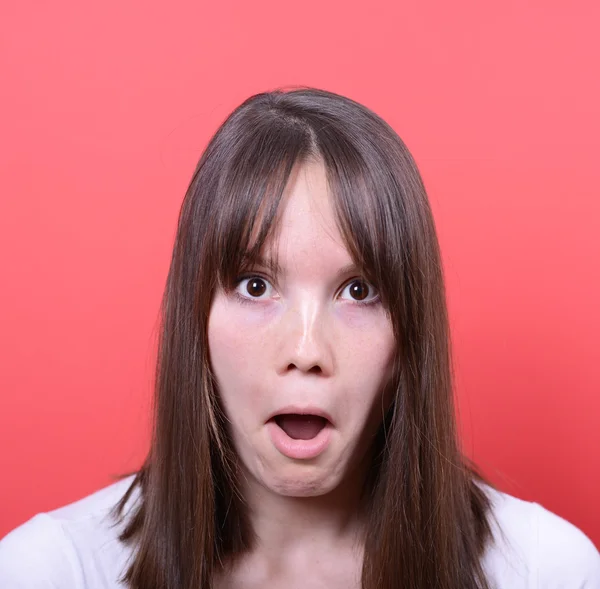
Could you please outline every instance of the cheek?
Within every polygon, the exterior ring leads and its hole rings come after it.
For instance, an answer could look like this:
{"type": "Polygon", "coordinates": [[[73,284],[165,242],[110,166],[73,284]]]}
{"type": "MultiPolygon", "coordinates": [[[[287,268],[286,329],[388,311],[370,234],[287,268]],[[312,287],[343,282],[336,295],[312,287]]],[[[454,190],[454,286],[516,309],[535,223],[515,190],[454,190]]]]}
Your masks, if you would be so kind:
{"type": "Polygon", "coordinates": [[[238,412],[252,402],[255,385],[264,369],[260,361],[260,354],[261,346],[257,344],[257,331],[247,315],[217,296],[211,310],[208,326],[208,340],[210,364],[217,382],[220,397],[228,414],[233,417],[232,413],[238,412]]]}
{"type": "Polygon", "coordinates": [[[381,419],[383,408],[387,406],[389,394],[385,394],[389,389],[388,385],[392,378],[396,345],[391,324],[383,313],[377,312],[368,317],[363,310],[348,317],[341,323],[342,327],[337,338],[339,367],[343,373],[343,381],[348,394],[342,402],[345,407],[345,415],[358,427],[362,427],[366,421],[377,425],[381,419]]]}
{"type": "Polygon", "coordinates": [[[374,384],[386,381],[391,375],[391,369],[395,352],[395,341],[391,324],[384,312],[380,309],[363,310],[351,307],[342,311],[339,322],[341,326],[336,341],[339,351],[343,351],[343,356],[350,372],[362,374],[366,379],[374,384]]]}
{"type": "Polygon", "coordinates": [[[218,296],[213,303],[209,317],[208,332],[209,355],[215,372],[221,372],[231,366],[240,364],[251,350],[248,331],[242,324],[233,307],[227,304],[223,297],[218,296]]]}

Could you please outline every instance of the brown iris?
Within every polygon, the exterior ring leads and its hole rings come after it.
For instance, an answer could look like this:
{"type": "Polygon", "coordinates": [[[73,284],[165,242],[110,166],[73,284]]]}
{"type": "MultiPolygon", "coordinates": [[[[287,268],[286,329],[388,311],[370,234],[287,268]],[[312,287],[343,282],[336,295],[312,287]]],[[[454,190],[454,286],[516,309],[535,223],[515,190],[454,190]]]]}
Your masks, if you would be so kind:
{"type": "Polygon", "coordinates": [[[357,300],[363,300],[367,297],[369,293],[369,289],[367,284],[362,281],[358,280],[351,283],[350,288],[350,292],[353,298],[357,300]]]}
{"type": "Polygon", "coordinates": [[[262,295],[266,290],[266,285],[263,279],[257,278],[253,278],[248,281],[246,288],[248,294],[254,297],[258,297],[262,295]]]}

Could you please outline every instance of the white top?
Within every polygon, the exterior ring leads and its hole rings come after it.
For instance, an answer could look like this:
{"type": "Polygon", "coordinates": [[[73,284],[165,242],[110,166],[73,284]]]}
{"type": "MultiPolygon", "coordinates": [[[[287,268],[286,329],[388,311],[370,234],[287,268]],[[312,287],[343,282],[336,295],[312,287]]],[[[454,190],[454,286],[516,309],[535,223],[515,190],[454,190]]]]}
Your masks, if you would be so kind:
{"type": "MultiPolygon", "coordinates": [[[[108,517],[108,513],[134,479],[132,475],[79,500],[50,512],[39,513],[12,531],[0,541],[0,589],[36,589],[49,588],[72,589],[124,589],[117,579],[124,571],[132,552],[116,538],[124,525],[116,526],[108,517]]],[[[493,519],[492,526],[496,542],[488,546],[484,559],[484,566],[492,585],[500,589],[600,589],[600,554],[591,541],[579,528],[536,503],[525,501],[485,486],[486,491],[491,494],[494,512],[504,533],[503,539],[493,519]]],[[[137,487],[127,507],[140,494],[137,487]]]]}

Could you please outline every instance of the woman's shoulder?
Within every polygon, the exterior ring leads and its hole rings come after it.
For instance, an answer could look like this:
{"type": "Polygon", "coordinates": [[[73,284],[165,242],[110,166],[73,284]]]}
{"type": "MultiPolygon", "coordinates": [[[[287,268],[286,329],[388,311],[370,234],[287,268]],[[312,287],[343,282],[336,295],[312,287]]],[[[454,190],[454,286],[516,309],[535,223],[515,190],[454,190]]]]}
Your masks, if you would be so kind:
{"type": "Polygon", "coordinates": [[[488,548],[484,560],[487,571],[500,587],[523,589],[542,587],[549,589],[600,589],[600,554],[591,540],[582,530],[569,521],[536,502],[527,501],[480,483],[492,501],[492,526],[494,541],[488,548]]]}
{"type": "MultiPolygon", "coordinates": [[[[0,542],[0,587],[35,589],[39,587],[67,587],[75,589],[114,589],[124,586],[117,583],[130,552],[117,538],[122,528],[112,516],[112,510],[133,482],[134,474],[126,478],[98,490],[76,501],[53,510],[39,513],[11,531],[0,542]]],[[[130,499],[135,500],[136,493],[130,499]]]]}

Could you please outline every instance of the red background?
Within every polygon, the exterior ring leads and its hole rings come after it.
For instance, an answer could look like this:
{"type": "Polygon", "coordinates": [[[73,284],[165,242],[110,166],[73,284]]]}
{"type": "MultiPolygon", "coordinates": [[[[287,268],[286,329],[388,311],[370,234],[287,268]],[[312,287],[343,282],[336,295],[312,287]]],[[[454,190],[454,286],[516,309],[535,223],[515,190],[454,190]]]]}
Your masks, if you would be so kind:
{"type": "Polygon", "coordinates": [[[158,309],[168,267],[178,212],[193,169],[209,137],[227,114],[250,94],[288,84],[308,84],[345,94],[374,109],[396,129],[416,158],[429,191],[444,256],[456,360],[460,422],[466,451],[503,490],[541,504],[576,524],[600,546],[600,433],[599,429],[600,391],[600,225],[599,6],[596,2],[435,0],[368,2],[306,0],[300,4],[270,1],[172,2],[107,0],[91,4],[70,0],[5,2],[0,5],[0,265],[0,536],[38,512],[57,508],[112,482],[109,475],[138,467],[147,448],[158,309]]]}

